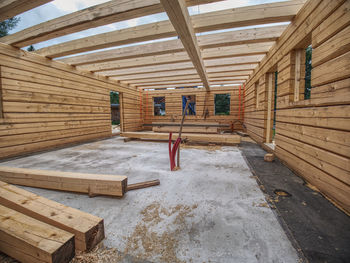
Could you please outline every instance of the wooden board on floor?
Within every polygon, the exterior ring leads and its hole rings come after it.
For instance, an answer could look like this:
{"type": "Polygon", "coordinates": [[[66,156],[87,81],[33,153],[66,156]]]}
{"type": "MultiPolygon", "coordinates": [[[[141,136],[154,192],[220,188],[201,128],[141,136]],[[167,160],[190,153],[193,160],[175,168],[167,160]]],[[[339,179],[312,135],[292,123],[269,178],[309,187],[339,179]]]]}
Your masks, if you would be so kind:
{"type": "MultiPolygon", "coordinates": [[[[215,127],[188,127],[186,126],[182,128],[182,131],[186,133],[211,133],[213,134],[218,133],[218,129],[215,127]]],[[[161,132],[165,133],[174,132],[179,132],[180,128],[179,126],[157,126],[152,128],[153,132],[161,132]]]]}
{"type": "MultiPolygon", "coordinates": [[[[191,142],[199,142],[225,144],[239,144],[240,142],[240,136],[238,135],[224,134],[226,135],[220,134],[196,134],[184,133],[183,132],[182,137],[183,140],[187,140],[191,142]]],[[[165,133],[140,132],[125,132],[120,134],[122,135],[120,136],[126,137],[142,139],[161,140],[168,140],[169,138],[169,134],[165,133]]],[[[178,136],[177,132],[173,134],[173,139],[176,139],[178,136]]]]}
{"type": "Polygon", "coordinates": [[[75,256],[74,243],[74,235],[65,231],[37,220],[4,206],[0,205],[0,251],[16,259],[21,262],[36,262],[41,263],[45,262],[56,263],[60,263],[69,262],[75,256]]]}
{"type": "Polygon", "coordinates": [[[104,224],[103,219],[98,217],[58,203],[17,187],[0,181],[0,204],[38,220],[62,229],[75,235],[75,249],[81,251],[89,250],[98,244],[102,240],[104,239],[104,224]]]}
{"type": "Polygon", "coordinates": [[[79,173],[42,170],[29,169],[0,166],[0,180],[9,183],[20,185],[65,191],[84,193],[88,193],[90,195],[104,195],[122,197],[126,191],[127,183],[127,177],[125,176],[79,173]]]}

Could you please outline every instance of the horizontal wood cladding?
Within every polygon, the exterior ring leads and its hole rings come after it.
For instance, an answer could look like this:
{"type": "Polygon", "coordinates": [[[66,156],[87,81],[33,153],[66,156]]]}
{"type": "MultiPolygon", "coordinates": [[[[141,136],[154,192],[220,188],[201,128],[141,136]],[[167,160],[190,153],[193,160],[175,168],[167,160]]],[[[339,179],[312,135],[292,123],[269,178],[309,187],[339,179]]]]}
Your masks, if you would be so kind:
{"type": "MultiPolygon", "coordinates": [[[[186,89],[168,90],[144,91],[143,96],[143,109],[144,123],[151,123],[157,121],[165,121],[163,122],[178,121],[182,119],[182,95],[196,95],[196,116],[186,116],[186,120],[191,121],[211,121],[218,122],[221,124],[233,124],[233,129],[238,130],[242,129],[241,119],[242,113],[243,108],[239,109],[239,86],[235,87],[212,87],[208,93],[204,89],[190,88],[186,89]],[[230,115],[215,115],[214,102],[214,98],[215,94],[230,94],[230,115]],[[153,97],[160,97],[165,96],[165,102],[166,112],[165,116],[154,116],[153,101],[153,97]],[[205,118],[204,117],[206,110],[206,108],[209,115],[205,118]]],[[[243,87],[241,93],[243,103],[243,87]]]]}
{"type": "Polygon", "coordinates": [[[1,102],[0,133],[0,158],[6,158],[75,143],[103,138],[111,136],[110,91],[122,92],[125,99],[124,108],[124,125],[128,131],[135,131],[141,128],[140,114],[134,114],[132,110],[140,107],[137,102],[138,92],[133,88],[122,86],[115,82],[88,72],[78,71],[74,67],[5,45],[0,43],[1,102]]]}
{"type": "MultiPolygon", "coordinates": [[[[248,80],[247,85],[245,103],[245,124],[248,133],[256,142],[265,143],[264,136],[266,131],[267,99],[261,105],[261,97],[258,110],[256,106],[256,95],[260,96],[267,91],[267,86],[261,83],[263,78],[270,72],[278,71],[277,99],[275,149],[276,155],[290,167],[307,181],[316,187],[325,195],[333,200],[346,211],[350,213],[350,67],[350,51],[349,32],[350,24],[349,1],[340,0],[330,1],[308,0],[300,11],[248,80]],[[311,81],[312,86],[310,99],[304,99],[303,94],[305,87],[304,79],[300,80],[299,91],[295,89],[297,77],[296,51],[301,50],[301,55],[305,56],[305,49],[310,43],[313,47],[311,81]],[[255,89],[257,81],[260,85],[257,93],[255,89]],[[295,92],[299,92],[299,100],[296,100],[295,92]]],[[[300,65],[299,71],[305,72],[304,65],[300,65]]]]}

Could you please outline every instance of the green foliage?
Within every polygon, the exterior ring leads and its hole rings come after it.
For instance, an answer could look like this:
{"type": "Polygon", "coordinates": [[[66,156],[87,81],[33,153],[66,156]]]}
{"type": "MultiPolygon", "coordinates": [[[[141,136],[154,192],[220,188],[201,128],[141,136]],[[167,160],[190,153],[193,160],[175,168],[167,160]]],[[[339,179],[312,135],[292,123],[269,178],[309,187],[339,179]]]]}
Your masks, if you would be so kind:
{"type": "Polygon", "coordinates": [[[15,28],[20,20],[20,18],[18,17],[14,17],[7,20],[0,22],[0,37],[2,37],[8,35],[9,31],[15,28]]]}
{"type": "Polygon", "coordinates": [[[230,94],[215,94],[215,115],[230,115],[230,94]]]}
{"type": "Polygon", "coordinates": [[[311,93],[311,88],[312,88],[311,84],[311,80],[312,62],[312,48],[311,44],[308,48],[307,46],[306,52],[305,71],[305,89],[304,98],[306,99],[310,99],[311,93]]]}
{"type": "Polygon", "coordinates": [[[112,121],[112,125],[119,125],[120,124],[120,120],[117,121],[113,120],[112,121]]]}
{"type": "Polygon", "coordinates": [[[110,94],[110,103],[113,104],[119,104],[119,93],[117,92],[111,91],[110,94]]]}
{"type": "Polygon", "coordinates": [[[27,51],[31,52],[36,50],[35,49],[33,45],[31,45],[27,48],[27,51]]]}

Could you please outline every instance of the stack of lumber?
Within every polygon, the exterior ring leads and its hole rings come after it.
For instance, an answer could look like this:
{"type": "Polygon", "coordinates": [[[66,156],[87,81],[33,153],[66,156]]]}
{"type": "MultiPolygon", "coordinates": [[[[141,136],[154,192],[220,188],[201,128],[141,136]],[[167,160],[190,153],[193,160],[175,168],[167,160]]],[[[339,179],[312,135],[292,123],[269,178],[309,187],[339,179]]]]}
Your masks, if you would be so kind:
{"type": "Polygon", "coordinates": [[[81,211],[50,200],[19,188],[0,181],[0,250],[10,256],[22,262],[68,262],[74,257],[75,249],[79,251],[89,250],[99,243],[104,237],[104,230],[103,219],[81,211]]]}
{"type": "Polygon", "coordinates": [[[127,186],[127,177],[125,176],[106,175],[96,174],[91,174],[68,172],[41,170],[19,168],[0,166],[0,180],[9,183],[26,186],[57,190],[83,193],[87,193],[90,195],[105,195],[121,197],[125,194],[127,186]]]}
{"type": "MultiPolygon", "coordinates": [[[[199,134],[183,133],[181,136],[182,140],[185,140],[190,142],[203,143],[209,143],[226,144],[231,145],[240,143],[240,136],[238,135],[234,135],[228,134],[230,135],[214,134],[199,134]]],[[[158,140],[168,140],[169,138],[169,134],[165,133],[140,132],[124,132],[120,134],[122,135],[121,136],[125,137],[141,139],[158,140]]],[[[173,133],[173,138],[177,138],[178,134],[176,132],[174,135],[173,133]]]]}
{"type": "MultiPolygon", "coordinates": [[[[229,125],[221,125],[217,122],[184,122],[182,131],[188,133],[214,133],[212,134],[218,133],[218,128],[223,127],[229,127],[229,125]]],[[[179,132],[181,124],[180,122],[154,122],[149,126],[153,126],[152,131],[155,132],[167,132],[165,133],[174,132],[179,132]]]]}

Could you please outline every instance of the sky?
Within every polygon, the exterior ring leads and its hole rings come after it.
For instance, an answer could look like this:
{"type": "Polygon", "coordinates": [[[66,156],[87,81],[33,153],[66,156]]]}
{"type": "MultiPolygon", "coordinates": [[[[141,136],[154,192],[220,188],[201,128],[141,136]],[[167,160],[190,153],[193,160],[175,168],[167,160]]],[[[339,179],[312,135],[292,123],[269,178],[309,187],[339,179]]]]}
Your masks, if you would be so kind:
{"type": "MultiPolygon", "coordinates": [[[[10,34],[52,19],[102,3],[108,2],[108,0],[54,0],[54,1],[28,11],[18,16],[20,17],[20,21],[15,29],[9,32],[10,34]]],[[[151,15],[111,24],[86,30],[76,33],[60,37],[43,42],[34,44],[35,49],[38,49],[60,43],[93,35],[135,26],[166,20],[168,19],[166,13],[158,13],[160,14],[151,15]]],[[[190,7],[188,8],[190,15],[199,14],[226,9],[252,5],[254,5],[275,2],[284,0],[226,0],[224,1],[203,5],[190,7]]],[[[162,41],[166,39],[156,40],[158,41],[162,41]]],[[[151,43],[156,41],[147,41],[151,43]]]]}

